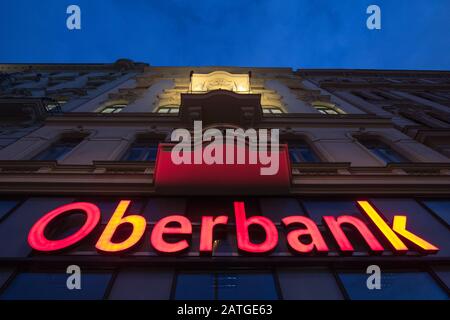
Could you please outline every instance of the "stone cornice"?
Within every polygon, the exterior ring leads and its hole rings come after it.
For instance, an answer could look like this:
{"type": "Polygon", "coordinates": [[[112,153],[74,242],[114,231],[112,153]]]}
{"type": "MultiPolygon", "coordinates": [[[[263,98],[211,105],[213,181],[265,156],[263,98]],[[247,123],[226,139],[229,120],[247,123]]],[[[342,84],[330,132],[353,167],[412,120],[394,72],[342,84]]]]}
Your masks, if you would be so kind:
{"type": "MultiPolygon", "coordinates": [[[[257,125],[261,127],[293,126],[298,125],[311,127],[314,126],[343,126],[360,127],[375,126],[392,127],[391,118],[365,114],[361,115],[351,114],[329,115],[305,113],[289,113],[291,114],[274,115],[270,116],[264,115],[261,121],[257,125]]],[[[90,112],[82,113],[72,112],[53,116],[49,116],[46,120],[46,124],[60,124],[64,123],[71,124],[81,124],[86,125],[90,124],[115,125],[139,125],[168,124],[181,127],[185,124],[180,119],[178,115],[151,113],[127,113],[107,114],[90,112]]]]}
{"type": "Polygon", "coordinates": [[[145,67],[150,66],[146,63],[134,62],[132,60],[124,59],[120,59],[112,63],[42,63],[8,63],[0,64],[0,71],[7,72],[20,72],[32,70],[66,71],[83,71],[106,70],[112,70],[119,71],[117,70],[128,71],[143,71],[145,67]]]}
{"type": "Polygon", "coordinates": [[[415,91],[420,90],[450,90],[450,84],[428,84],[424,83],[418,84],[405,84],[399,83],[377,82],[355,82],[355,83],[335,81],[321,81],[320,86],[324,88],[333,88],[346,89],[353,90],[351,89],[370,88],[386,88],[396,90],[411,90],[415,91]]]}
{"type": "MultiPolygon", "coordinates": [[[[53,161],[0,161],[0,192],[4,193],[60,195],[77,194],[149,195],[156,194],[153,183],[154,163],[107,161],[96,161],[91,165],[72,165],[58,164],[53,161]]],[[[415,163],[391,164],[384,167],[351,167],[350,163],[306,163],[292,165],[292,183],[290,194],[326,195],[341,194],[379,194],[386,195],[397,194],[420,195],[450,195],[450,163],[415,163]]]]}
{"type": "Polygon", "coordinates": [[[394,76],[392,75],[410,77],[426,76],[435,77],[437,76],[450,77],[450,70],[397,70],[375,69],[297,69],[294,74],[307,77],[334,76],[372,76],[377,75],[381,76],[383,75],[394,76]]]}

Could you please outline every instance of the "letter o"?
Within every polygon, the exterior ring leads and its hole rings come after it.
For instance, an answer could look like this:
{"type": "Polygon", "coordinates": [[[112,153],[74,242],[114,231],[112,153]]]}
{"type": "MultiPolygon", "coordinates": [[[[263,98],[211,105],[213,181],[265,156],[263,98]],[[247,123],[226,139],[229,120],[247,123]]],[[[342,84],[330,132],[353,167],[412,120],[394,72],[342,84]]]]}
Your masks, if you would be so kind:
{"type": "Polygon", "coordinates": [[[98,207],[92,203],[82,202],[77,202],[59,207],[49,212],[38,220],[33,226],[28,235],[28,244],[34,249],[38,251],[49,252],[64,249],[82,240],[96,227],[100,220],[100,211],[98,207]],[[83,226],[75,233],[63,239],[57,240],[50,240],[45,237],[44,233],[46,228],[53,219],[68,212],[74,210],[80,210],[84,212],[87,217],[83,226]]]}

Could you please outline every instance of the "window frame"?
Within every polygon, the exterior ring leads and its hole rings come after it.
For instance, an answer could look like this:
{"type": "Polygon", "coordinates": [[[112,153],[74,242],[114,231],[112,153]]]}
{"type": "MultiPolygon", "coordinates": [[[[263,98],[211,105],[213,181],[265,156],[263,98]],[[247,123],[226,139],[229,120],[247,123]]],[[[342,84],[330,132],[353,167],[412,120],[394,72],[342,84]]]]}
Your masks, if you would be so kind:
{"type": "Polygon", "coordinates": [[[346,114],[343,110],[336,106],[336,104],[327,102],[319,101],[315,101],[311,103],[312,107],[319,113],[325,115],[339,115],[346,114]],[[335,113],[330,113],[325,111],[326,110],[331,110],[335,113]],[[324,112],[320,111],[323,110],[324,112]]]}
{"type": "Polygon", "coordinates": [[[390,141],[386,140],[384,137],[376,135],[355,135],[353,136],[358,144],[371,155],[386,165],[398,163],[404,163],[415,162],[409,155],[405,155],[406,152],[393,145],[390,141]],[[395,155],[399,157],[399,159],[404,161],[387,161],[380,155],[379,155],[373,151],[362,142],[365,141],[375,141],[380,144],[388,147],[395,155]]]}
{"type": "Polygon", "coordinates": [[[292,137],[294,138],[289,138],[284,140],[282,143],[286,143],[288,147],[289,158],[291,162],[292,165],[295,165],[305,163],[310,163],[308,164],[326,162],[314,146],[306,138],[302,137],[292,137]],[[313,157],[317,160],[315,161],[304,161],[294,162],[292,157],[291,156],[291,148],[295,148],[296,145],[301,145],[299,144],[303,144],[307,146],[312,153],[313,157]]]}
{"type": "MultiPolygon", "coordinates": [[[[277,269],[274,267],[270,268],[255,268],[235,269],[237,268],[224,269],[220,268],[196,270],[181,268],[175,269],[174,274],[174,279],[170,297],[171,300],[177,300],[177,287],[179,282],[179,278],[180,274],[205,275],[213,275],[214,279],[213,290],[212,295],[212,299],[203,299],[199,298],[195,300],[220,301],[227,299],[219,299],[218,277],[219,275],[240,274],[266,274],[271,275],[274,284],[275,300],[283,300],[283,297],[278,275],[277,269]]],[[[254,301],[254,298],[250,299],[254,301]]],[[[248,298],[243,300],[249,300],[248,298]]]]}
{"type": "Polygon", "coordinates": [[[156,162],[158,149],[160,143],[163,143],[166,138],[165,136],[148,136],[144,134],[137,134],[133,140],[133,141],[129,143],[122,153],[118,161],[127,162],[127,161],[134,162],[139,162],[143,163],[147,162],[152,163],[156,162]],[[130,160],[126,158],[128,158],[133,147],[137,144],[144,144],[146,143],[151,144],[155,144],[156,148],[155,155],[155,159],[153,160],[130,160]]]}
{"type": "MultiPolygon", "coordinates": [[[[75,151],[85,141],[89,134],[69,133],[65,133],[59,135],[52,141],[48,143],[32,155],[29,160],[36,161],[58,161],[56,162],[62,161],[75,151]],[[47,152],[58,144],[64,144],[64,140],[78,140],[78,143],[74,144],[72,148],[68,151],[59,156],[55,159],[36,159],[41,156],[46,152],[47,152]]],[[[70,143],[66,141],[65,143],[70,143]]]]}
{"type": "Polygon", "coordinates": [[[100,110],[100,113],[107,114],[114,114],[122,112],[128,105],[126,104],[114,104],[106,106],[100,110]],[[108,109],[112,109],[112,111],[110,112],[106,112],[104,111],[108,109]],[[118,110],[120,111],[117,111],[118,110]]]}

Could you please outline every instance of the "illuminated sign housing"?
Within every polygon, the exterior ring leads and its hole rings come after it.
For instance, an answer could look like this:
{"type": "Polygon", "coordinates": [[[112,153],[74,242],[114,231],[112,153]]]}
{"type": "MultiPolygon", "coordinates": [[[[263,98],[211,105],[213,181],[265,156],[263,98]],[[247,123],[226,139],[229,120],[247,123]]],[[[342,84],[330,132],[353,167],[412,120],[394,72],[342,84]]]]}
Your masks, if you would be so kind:
{"type": "MultiPolygon", "coordinates": [[[[229,164],[225,163],[221,164],[175,164],[171,158],[172,149],[176,144],[159,144],[155,166],[154,181],[155,189],[161,193],[206,194],[219,194],[219,195],[240,193],[247,194],[250,190],[252,194],[281,194],[287,192],[291,185],[291,169],[287,145],[281,144],[276,152],[278,157],[279,165],[277,173],[272,175],[261,175],[261,169],[266,166],[259,162],[252,164],[241,164],[237,163],[229,164]]],[[[223,154],[244,154],[251,158],[258,159],[257,150],[250,150],[249,146],[245,145],[242,151],[239,146],[234,146],[223,144],[224,149],[223,154]]],[[[193,158],[194,151],[191,152],[193,158]]]]}
{"type": "MultiPolygon", "coordinates": [[[[28,236],[28,243],[34,249],[41,252],[53,252],[68,248],[79,242],[88,236],[100,222],[100,210],[94,204],[83,202],[78,202],[59,207],[51,211],[38,220],[31,229],[28,236]],[[83,226],[75,233],[63,239],[55,240],[48,239],[45,235],[45,230],[53,220],[74,210],[82,210],[86,216],[86,220],[83,226]]],[[[135,214],[124,215],[130,204],[130,200],[121,200],[108,223],[101,234],[96,244],[96,248],[103,253],[112,253],[123,252],[132,248],[142,239],[146,228],[146,222],[143,216],[135,214]],[[128,224],[132,226],[132,230],[128,237],[118,242],[113,241],[114,235],[121,224],[128,224]]],[[[255,254],[264,254],[269,253],[277,246],[279,239],[278,231],[273,221],[266,217],[260,216],[253,216],[247,217],[244,202],[234,202],[237,246],[240,252],[255,254]],[[256,243],[252,241],[250,231],[252,225],[264,231],[265,237],[264,241],[256,243]]],[[[358,205],[371,221],[374,226],[390,245],[393,252],[404,253],[410,249],[404,241],[425,253],[436,253],[438,248],[417,235],[406,229],[407,216],[394,216],[392,229],[372,205],[367,201],[357,201],[358,205]]],[[[186,238],[192,235],[192,223],[186,216],[178,215],[169,215],[158,221],[151,232],[150,243],[157,252],[164,254],[173,254],[181,252],[189,248],[190,243],[186,238]],[[178,241],[166,241],[165,236],[180,236],[178,241]]],[[[322,253],[329,253],[329,248],[315,222],[306,216],[289,216],[282,219],[282,224],[289,229],[286,239],[289,247],[297,254],[322,253]],[[310,241],[303,240],[306,235],[310,241]]],[[[346,253],[351,253],[355,251],[343,228],[344,225],[353,227],[359,234],[373,253],[380,253],[386,250],[369,228],[361,219],[353,216],[344,215],[339,217],[329,216],[323,216],[323,223],[330,231],[341,252],[346,253]]],[[[229,216],[203,216],[200,231],[200,252],[204,254],[211,254],[213,250],[214,228],[219,225],[227,225],[229,216]]]]}

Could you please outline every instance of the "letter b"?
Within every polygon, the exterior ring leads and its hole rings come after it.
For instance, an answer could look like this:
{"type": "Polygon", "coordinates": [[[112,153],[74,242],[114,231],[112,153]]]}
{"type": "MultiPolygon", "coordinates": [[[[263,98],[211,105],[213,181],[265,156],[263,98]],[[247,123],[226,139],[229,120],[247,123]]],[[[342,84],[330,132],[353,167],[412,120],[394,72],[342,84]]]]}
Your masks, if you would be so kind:
{"type": "Polygon", "coordinates": [[[265,217],[259,216],[253,216],[247,219],[246,216],[244,204],[243,202],[234,202],[235,214],[236,221],[237,241],[238,247],[240,250],[252,253],[263,253],[268,252],[275,248],[277,244],[278,240],[278,234],[277,230],[275,226],[271,220],[265,217]],[[251,242],[250,239],[248,229],[251,224],[258,225],[264,229],[266,237],[264,242],[257,244],[251,242]]]}
{"type": "Polygon", "coordinates": [[[134,246],[143,236],[146,226],[146,222],[144,217],[137,215],[131,215],[124,217],[123,216],[127,209],[131,201],[127,200],[122,200],[120,202],[111,218],[100,237],[96,245],[97,249],[104,252],[118,252],[126,250],[134,246]],[[112,242],[112,239],[118,227],[124,223],[128,223],[132,225],[133,228],[130,237],[119,243],[112,242]]]}

